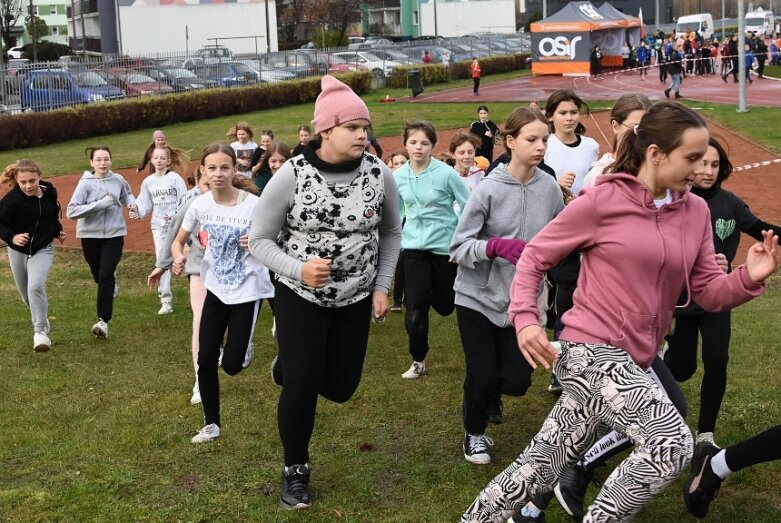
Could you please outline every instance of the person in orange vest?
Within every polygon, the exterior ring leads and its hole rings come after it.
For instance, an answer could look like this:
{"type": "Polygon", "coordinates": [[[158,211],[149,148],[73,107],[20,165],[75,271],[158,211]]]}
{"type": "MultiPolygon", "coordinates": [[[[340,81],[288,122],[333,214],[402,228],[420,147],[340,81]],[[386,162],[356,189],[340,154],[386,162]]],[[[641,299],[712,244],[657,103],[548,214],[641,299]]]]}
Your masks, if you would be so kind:
{"type": "Polygon", "coordinates": [[[470,71],[473,81],[473,94],[478,97],[479,94],[479,88],[481,72],[481,68],[477,58],[475,55],[470,66],[470,71]]]}

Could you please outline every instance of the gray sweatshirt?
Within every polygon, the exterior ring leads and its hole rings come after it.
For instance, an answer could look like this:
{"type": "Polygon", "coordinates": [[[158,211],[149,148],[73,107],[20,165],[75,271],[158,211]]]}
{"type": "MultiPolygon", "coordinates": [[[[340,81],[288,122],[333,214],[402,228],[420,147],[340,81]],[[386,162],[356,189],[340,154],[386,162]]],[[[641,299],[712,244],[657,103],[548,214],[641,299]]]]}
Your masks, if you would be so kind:
{"type": "MultiPolygon", "coordinates": [[[[170,269],[173,264],[173,258],[171,246],[178,233],[182,226],[186,213],[190,206],[201,194],[197,186],[185,193],[180,202],[174,215],[170,220],[164,240],[156,261],[156,267],[170,269]]],[[[200,275],[200,270],[204,255],[204,248],[201,246],[197,236],[199,231],[192,231],[190,239],[190,250],[185,265],[185,274],[190,275],[200,275]]]]}
{"type": "Polygon", "coordinates": [[[492,237],[520,239],[528,242],[564,208],[562,193],[555,179],[540,169],[536,169],[530,180],[525,185],[510,175],[505,164],[500,164],[475,187],[461,215],[449,251],[452,258],[459,265],[455,286],[455,304],[479,311],[498,327],[507,327],[511,325],[508,314],[510,286],[515,273],[515,266],[503,258],[490,259],[486,254],[487,240],[492,237]]]}
{"type": "Polygon", "coordinates": [[[89,171],[85,171],[75,189],[67,209],[67,218],[78,220],[76,230],[78,238],[112,238],[126,235],[127,231],[123,209],[135,202],[130,185],[121,175],[110,171],[102,178],[89,171]]]}

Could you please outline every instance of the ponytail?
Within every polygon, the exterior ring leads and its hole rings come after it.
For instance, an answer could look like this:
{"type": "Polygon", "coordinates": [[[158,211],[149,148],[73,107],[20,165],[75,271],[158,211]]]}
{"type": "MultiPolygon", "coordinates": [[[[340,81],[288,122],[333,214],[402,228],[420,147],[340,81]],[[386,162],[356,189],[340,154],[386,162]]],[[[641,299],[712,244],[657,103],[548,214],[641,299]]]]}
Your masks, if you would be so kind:
{"type": "Polygon", "coordinates": [[[32,172],[37,173],[41,178],[43,175],[41,169],[35,161],[27,159],[21,159],[7,166],[0,175],[0,185],[6,184],[12,187],[17,186],[16,177],[19,172],[32,172]]]}

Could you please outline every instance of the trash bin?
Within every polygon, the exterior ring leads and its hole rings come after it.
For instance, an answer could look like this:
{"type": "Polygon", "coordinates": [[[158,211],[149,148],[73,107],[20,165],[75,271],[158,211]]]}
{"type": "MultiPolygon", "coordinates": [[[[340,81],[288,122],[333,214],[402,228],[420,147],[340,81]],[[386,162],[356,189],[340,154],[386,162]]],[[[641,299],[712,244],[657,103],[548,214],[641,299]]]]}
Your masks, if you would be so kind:
{"type": "Polygon", "coordinates": [[[423,88],[419,70],[410,70],[408,73],[408,78],[410,89],[411,87],[413,98],[424,92],[424,88],[423,88]]]}

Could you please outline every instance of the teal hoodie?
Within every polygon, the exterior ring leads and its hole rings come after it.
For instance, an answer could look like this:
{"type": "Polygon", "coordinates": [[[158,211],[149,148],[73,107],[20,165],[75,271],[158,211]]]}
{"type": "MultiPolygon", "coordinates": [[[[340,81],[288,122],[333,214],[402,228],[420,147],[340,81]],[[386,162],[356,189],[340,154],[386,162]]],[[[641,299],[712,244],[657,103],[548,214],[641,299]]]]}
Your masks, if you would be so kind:
{"type": "Polygon", "coordinates": [[[396,170],[394,174],[400,197],[400,207],[406,215],[406,222],[403,228],[401,245],[402,249],[421,250],[440,255],[448,255],[450,243],[458,222],[458,215],[453,205],[458,203],[458,210],[463,209],[470,194],[468,187],[459,177],[454,169],[441,161],[431,158],[428,167],[417,176],[413,175],[409,162],[396,170]]]}
{"type": "Polygon", "coordinates": [[[486,253],[487,240],[492,237],[529,241],[565,208],[559,185],[553,177],[537,168],[525,184],[510,175],[505,164],[501,164],[477,185],[461,215],[450,249],[451,258],[458,264],[458,272],[455,284],[455,304],[477,310],[497,327],[507,327],[511,325],[508,313],[511,285],[516,269],[510,262],[502,258],[490,259],[486,253]]]}

